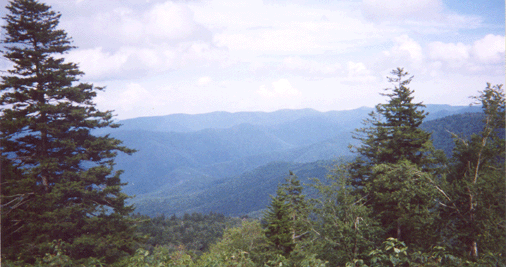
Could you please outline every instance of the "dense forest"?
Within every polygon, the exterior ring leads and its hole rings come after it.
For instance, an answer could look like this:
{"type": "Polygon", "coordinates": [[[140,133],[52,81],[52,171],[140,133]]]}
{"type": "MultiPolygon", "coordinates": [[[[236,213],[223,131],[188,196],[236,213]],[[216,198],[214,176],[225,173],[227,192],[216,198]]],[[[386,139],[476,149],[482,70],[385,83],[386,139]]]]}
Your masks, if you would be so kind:
{"type": "MultiPolygon", "coordinates": [[[[8,4],[5,18],[2,54],[13,66],[1,78],[0,88],[1,118],[1,263],[5,266],[370,266],[506,266],[506,190],[505,167],[505,97],[502,85],[487,85],[472,98],[483,112],[438,119],[434,124],[422,126],[427,115],[424,104],[414,101],[414,91],[408,87],[414,77],[402,68],[393,69],[389,78],[392,87],[383,94],[389,101],[377,105],[363,125],[352,133],[355,143],[351,147],[352,156],[333,163],[330,171],[313,164],[272,163],[267,171],[253,170],[246,178],[251,181],[252,195],[240,200],[247,205],[266,171],[285,179],[279,184],[269,181],[268,187],[278,187],[274,194],[264,200],[268,208],[255,216],[228,217],[217,213],[190,213],[167,216],[163,211],[150,217],[135,212],[135,207],[126,203],[131,197],[123,192],[122,171],[115,169],[115,158],[120,154],[130,155],[136,152],[109,134],[97,135],[98,130],[121,127],[114,122],[112,112],[98,110],[93,100],[102,88],[78,81],[82,73],[77,64],[65,61],[62,55],[74,48],[71,38],[58,27],[60,14],[37,0],[13,0],[8,4]],[[303,173],[320,177],[301,181],[299,177],[303,173]],[[280,165],[298,170],[279,174],[280,165]]],[[[237,185],[231,180],[223,183],[232,195],[237,185]]],[[[208,202],[221,192],[208,195],[208,202]]],[[[255,210],[262,207],[252,199],[255,210]]]]}

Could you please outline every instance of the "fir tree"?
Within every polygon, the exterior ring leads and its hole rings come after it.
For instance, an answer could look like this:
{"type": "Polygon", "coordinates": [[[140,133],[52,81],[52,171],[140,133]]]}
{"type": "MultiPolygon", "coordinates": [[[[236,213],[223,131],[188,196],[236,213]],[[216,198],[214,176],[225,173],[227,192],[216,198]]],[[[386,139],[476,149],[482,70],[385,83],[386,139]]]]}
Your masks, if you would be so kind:
{"type": "MultiPolygon", "coordinates": [[[[413,91],[408,86],[413,77],[401,68],[397,68],[390,73],[395,77],[388,77],[389,82],[394,83],[394,88],[383,94],[389,98],[388,103],[376,105],[376,111],[371,113],[369,119],[365,121],[367,127],[359,129],[354,137],[363,143],[355,149],[359,156],[355,162],[351,164],[350,172],[353,180],[352,184],[365,196],[374,213],[383,224],[384,229],[387,229],[387,235],[401,239],[412,234],[403,232],[408,226],[401,223],[400,213],[393,210],[389,211],[387,207],[391,208],[418,200],[423,199],[424,201],[404,211],[403,216],[411,216],[421,210],[425,211],[430,209],[434,204],[434,200],[429,200],[424,196],[432,196],[435,188],[426,178],[424,183],[416,183],[416,196],[411,194],[411,199],[402,198],[400,202],[390,198],[384,198],[381,194],[390,194],[406,190],[403,185],[415,185],[407,181],[414,178],[412,173],[398,173],[399,170],[410,171],[426,171],[433,172],[435,166],[438,161],[436,156],[443,155],[441,151],[436,152],[432,146],[431,135],[419,128],[427,114],[421,109],[425,107],[422,103],[414,103],[413,91]],[[403,164],[413,165],[413,168],[401,165],[403,164]],[[381,164],[384,167],[381,172],[378,168],[381,164]],[[385,174],[385,169],[390,169],[385,174]]],[[[427,238],[410,240],[416,242],[427,242],[427,238]]]]}
{"type": "Polygon", "coordinates": [[[377,164],[392,163],[396,163],[402,160],[407,160],[418,166],[427,168],[436,162],[431,152],[435,152],[431,140],[431,134],[419,128],[427,114],[423,109],[426,106],[421,103],[413,103],[414,98],[413,95],[414,91],[407,87],[414,77],[405,78],[410,74],[401,68],[397,68],[390,73],[395,77],[387,77],[389,81],[395,85],[393,89],[384,89],[391,92],[381,94],[388,97],[389,99],[387,104],[377,104],[376,111],[371,113],[369,118],[364,123],[366,127],[357,129],[354,138],[360,140],[362,144],[354,149],[359,154],[359,158],[352,166],[352,172],[354,180],[354,185],[361,186],[371,177],[372,166],[377,164]]]}
{"type": "Polygon", "coordinates": [[[306,202],[305,197],[302,193],[303,188],[298,178],[294,173],[290,171],[289,175],[282,187],[286,194],[286,201],[288,205],[290,213],[289,215],[292,222],[292,228],[291,230],[293,243],[298,243],[304,236],[307,232],[306,222],[305,220],[307,216],[307,206],[306,202]]]}
{"type": "Polygon", "coordinates": [[[292,224],[288,202],[286,202],[286,195],[284,191],[281,187],[278,187],[275,197],[272,197],[271,203],[264,217],[265,223],[265,233],[269,245],[273,250],[274,254],[279,254],[287,257],[293,250],[295,246],[292,236],[292,224]]]}
{"type": "Polygon", "coordinates": [[[427,249],[436,243],[438,236],[434,226],[436,217],[435,215],[437,191],[435,186],[435,180],[429,172],[422,171],[419,167],[407,160],[403,160],[395,164],[380,164],[373,167],[373,174],[375,179],[368,183],[365,189],[371,200],[369,204],[376,216],[380,221],[382,226],[388,237],[395,237],[399,240],[403,240],[407,244],[413,249],[427,249]]]}
{"type": "Polygon", "coordinates": [[[119,126],[113,123],[111,111],[102,112],[96,109],[93,99],[100,89],[91,84],[79,82],[79,76],[83,75],[75,63],[65,62],[63,55],[74,47],[64,30],[58,29],[60,14],[52,11],[50,7],[35,0],[13,0],[6,7],[9,12],[5,17],[3,56],[13,64],[13,68],[7,71],[0,83],[2,163],[2,257],[30,262],[50,251],[52,240],[59,241],[64,252],[74,259],[94,257],[110,263],[126,253],[131,253],[133,239],[131,226],[125,217],[134,209],[125,205],[126,194],[121,193],[120,171],[113,171],[114,158],[118,152],[133,153],[131,149],[121,146],[121,141],[105,136],[95,136],[90,132],[94,129],[119,126]]]}
{"type": "Polygon", "coordinates": [[[305,218],[307,215],[307,207],[305,197],[302,193],[302,187],[296,175],[291,172],[289,176],[282,185],[278,186],[276,196],[272,197],[272,201],[264,218],[266,227],[266,236],[269,243],[279,254],[287,257],[292,252],[296,245],[307,233],[305,218]]]}

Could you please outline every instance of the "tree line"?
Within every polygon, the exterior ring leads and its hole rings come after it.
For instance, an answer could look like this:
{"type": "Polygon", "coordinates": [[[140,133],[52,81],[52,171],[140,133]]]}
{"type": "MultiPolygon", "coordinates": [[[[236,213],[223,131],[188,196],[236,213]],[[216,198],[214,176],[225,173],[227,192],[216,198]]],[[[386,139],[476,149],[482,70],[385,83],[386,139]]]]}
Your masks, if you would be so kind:
{"type": "Polygon", "coordinates": [[[414,101],[414,91],[408,87],[413,78],[402,68],[393,69],[389,80],[394,87],[384,93],[388,103],[378,105],[354,136],[361,144],[351,149],[358,155],[354,162],[337,164],[326,180],[314,180],[311,186],[318,192],[315,198],[307,198],[295,173],[291,173],[280,186],[261,220],[243,220],[241,226],[235,227],[219,215],[189,215],[181,220],[176,218],[132,216],[134,208],[124,203],[129,197],[122,192],[121,171],[114,170],[114,159],[117,153],[135,153],[108,135],[94,136],[92,130],[120,126],[113,122],[112,111],[99,111],[93,101],[100,87],[78,81],[82,74],[77,64],[64,61],[64,54],[75,48],[64,30],[58,28],[60,13],[53,11],[50,6],[35,0],[12,0],[6,7],[9,13],[5,16],[2,55],[12,63],[12,68],[1,76],[1,209],[2,263],[8,266],[307,266],[504,266],[506,262],[506,212],[504,118],[505,99],[502,85],[488,85],[472,99],[483,108],[483,128],[469,138],[454,134],[454,149],[450,158],[433,146],[430,133],[419,128],[426,115],[423,104],[414,101]]]}

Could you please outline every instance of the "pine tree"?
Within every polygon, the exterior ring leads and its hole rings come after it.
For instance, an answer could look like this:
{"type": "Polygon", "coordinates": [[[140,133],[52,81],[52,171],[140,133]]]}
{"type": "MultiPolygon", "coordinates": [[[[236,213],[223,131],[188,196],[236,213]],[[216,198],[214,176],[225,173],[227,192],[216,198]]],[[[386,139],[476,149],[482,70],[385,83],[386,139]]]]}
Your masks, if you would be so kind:
{"type": "Polygon", "coordinates": [[[58,29],[60,14],[52,11],[50,7],[35,0],[13,0],[6,7],[9,12],[4,18],[6,23],[3,27],[5,31],[3,56],[13,64],[13,68],[7,71],[0,82],[2,165],[2,257],[30,262],[50,251],[53,240],[62,244],[62,249],[73,259],[95,257],[110,263],[126,253],[131,253],[133,238],[131,227],[126,218],[133,208],[125,205],[126,194],[121,193],[120,171],[113,171],[114,158],[118,152],[131,153],[135,151],[122,146],[120,141],[108,136],[95,136],[90,132],[94,129],[119,126],[113,123],[111,111],[102,112],[96,109],[93,99],[100,89],[91,84],[79,82],[79,76],[83,75],[75,63],[65,62],[63,55],[74,47],[64,30],[58,29]]]}
{"type": "MultiPolygon", "coordinates": [[[[422,103],[414,103],[413,90],[407,87],[412,80],[408,73],[401,68],[397,68],[390,73],[395,77],[388,77],[389,82],[394,83],[394,88],[383,94],[389,98],[388,103],[376,105],[376,111],[371,113],[369,119],[365,121],[366,127],[359,129],[354,137],[362,142],[361,146],[355,148],[359,156],[356,161],[351,164],[350,172],[353,180],[352,185],[356,187],[358,192],[362,193],[367,199],[377,217],[383,224],[384,229],[388,229],[387,235],[401,239],[411,234],[402,232],[408,227],[400,223],[400,213],[394,212],[387,212],[386,207],[393,207],[403,204],[393,199],[382,197],[382,194],[387,194],[406,189],[401,186],[414,176],[407,172],[394,179],[391,175],[399,170],[410,171],[424,171],[433,172],[435,167],[442,152],[436,152],[433,147],[430,134],[419,128],[427,114],[421,109],[425,107],[422,103]],[[413,168],[403,167],[401,163],[407,164],[413,168]],[[381,164],[384,168],[380,172],[378,168],[381,164]],[[385,169],[391,169],[385,173],[385,169]]],[[[434,202],[418,195],[412,195],[411,201],[403,197],[402,203],[410,203],[418,199],[425,199],[414,209],[408,209],[412,216],[417,211],[430,209],[434,202]]],[[[417,194],[432,195],[435,187],[425,178],[426,182],[417,184],[417,194]]]]}
{"type": "Polygon", "coordinates": [[[450,172],[444,184],[443,182],[441,213],[447,227],[447,244],[454,249],[456,253],[462,256],[469,255],[474,261],[487,253],[502,254],[503,264],[506,253],[506,205],[505,150],[505,96],[501,85],[492,86],[488,83],[486,88],[479,96],[473,97],[477,103],[482,105],[485,116],[483,129],[479,134],[475,134],[468,140],[454,134],[455,145],[450,172]]]}

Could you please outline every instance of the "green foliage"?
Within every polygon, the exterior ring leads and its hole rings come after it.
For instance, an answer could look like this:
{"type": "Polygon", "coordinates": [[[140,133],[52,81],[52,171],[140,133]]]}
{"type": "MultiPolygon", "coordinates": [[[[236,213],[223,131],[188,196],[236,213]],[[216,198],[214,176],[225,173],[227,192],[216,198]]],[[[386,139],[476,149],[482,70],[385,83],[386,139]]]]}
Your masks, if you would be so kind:
{"type": "Polygon", "coordinates": [[[132,217],[140,221],[136,230],[139,235],[143,236],[147,235],[149,236],[141,247],[153,253],[154,248],[161,246],[166,247],[171,253],[183,249],[189,253],[200,255],[209,249],[210,245],[216,243],[223,235],[226,228],[233,227],[239,224],[239,219],[227,217],[223,215],[214,213],[206,214],[194,213],[192,214],[186,214],[179,218],[175,216],[167,217],[161,215],[154,218],[150,218],[146,216],[137,215],[132,217]]]}
{"type": "Polygon", "coordinates": [[[195,266],[191,256],[187,254],[183,251],[179,251],[171,252],[165,247],[155,247],[154,251],[152,252],[142,249],[138,249],[135,254],[125,259],[117,264],[117,266],[134,267],[188,267],[195,266]]]}
{"type": "Polygon", "coordinates": [[[276,196],[272,198],[271,204],[268,209],[264,217],[265,225],[265,234],[274,254],[279,254],[288,257],[295,247],[296,243],[303,239],[307,232],[306,219],[308,215],[307,210],[307,204],[302,193],[302,187],[296,175],[291,172],[289,176],[282,185],[278,186],[276,196]]]}
{"type": "Polygon", "coordinates": [[[214,245],[212,245],[209,252],[203,254],[201,258],[196,262],[200,266],[263,266],[263,263],[267,261],[267,250],[268,246],[266,237],[259,221],[255,220],[253,221],[243,221],[240,227],[231,228],[226,230],[221,240],[214,245]]]}
{"type": "Polygon", "coordinates": [[[313,250],[318,254],[319,258],[328,261],[331,266],[341,266],[354,259],[366,257],[368,252],[373,248],[376,241],[383,231],[379,228],[379,224],[372,216],[370,207],[366,205],[365,198],[355,193],[351,185],[350,175],[348,171],[349,165],[337,164],[332,171],[327,177],[327,179],[322,181],[315,179],[312,186],[317,189],[319,194],[312,201],[313,207],[311,225],[316,240],[312,241],[313,250]]]}
{"type": "MultiPolygon", "coordinates": [[[[473,97],[483,108],[485,114],[482,132],[472,135],[469,140],[455,135],[455,148],[449,174],[442,184],[442,197],[441,214],[445,229],[445,242],[458,255],[465,257],[469,254],[474,262],[480,258],[480,254],[506,255],[506,215],[505,160],[504,126],[505,122],[505,102],[504,93],[501,85],[492,86],[488,83],[486,88],[478,97],[473,97]]],[[[506,262],[503,257],[502,262],[506,262]]]]}
{"type": "Polygon", "coordinates": [[[464,139],[468,138],[473,134],[479,133],[483,129],[484,123],[483,124],[484,115],[481,111],[480,113],[466,113],[453,115],[433,120],[423,122],[420,126],[420,128],[430,133],[432,138],[433,142],[435,148],[443,150],[448,159],[452,156],[455,143],[452,134],[454,134],[464,139]]]}
{"type": "Polygon", "coordinates": [[[405,243],[394,238],[388,238],[383,243],[381,248],[372,250],[369,254],[369,259],[355,259],[352,261],[346,263],[346,267],[388,266],[412,266],[416,267],[420,266],[455,266],[453,267],[462,266],[505,266],[499,259],[500,255],[494,254],[489,254],[484,258],[474,262],[460,258],[448,253],[444,247],[436,246],[424,251],[412,251],[407,247],[405,243]]]}
{"type": "Polygon", "coordinates": [[[292,236],[292,231],[293,223],[291,219],[289,205],[285,199],[285,191],[279,186],[275,197],[272,197],[271,203],[264,217],[266,230],[265,232],[269,245],[274,250],[274,254],[279,254],[284,256],[288,256],[295,246],[292,236]]]}
{"type": "MultiPolygon", "coordinates": [[[[290,138],[276,134],[279,130],[298,139],[313,139],[303,134],[307,131],[290,131],[284,128],[313,127],[308,133],[332,136],[329,132],[339,130],[331,139],[323,140],[318,139],[318,143],[265,154],[269,151],[241,158],[238,146],[225,152],[228,156],[225,162],[216,162],[204,161],[204,157],[192,157],[202,154],[206,151],[219,149],[226,142],[227,136],[235,133],[235,128],[223,129],[217,137],[213,131],[201,131],[197,134],[191,132],[174,134],[164,127],[174,121],[182,124],[186,122],[181,119],[194,120],[205,123],[206,114],[188,116],[179,114],[160,117],[143,118],[121,121],[122,126],[111,135],[123,141],[128,147],[139,148],[138,152],[131,156],[118,154],[116,167],[125,170],[121,180],[130,182],[122,191],[137,195],[129,202],[136,205],[136,212],[153,217],[160,213],[182,215],[186,212],[190,213],[194,212],[207,213],[211,211],[221,213],[228,216],[239,216],[264,209],[269,205],[269,194],[275,194],[276,187],[284,175],[290,170],[297,174],[302,184],[309,184],[309,177],[325,178],[328,171],[324,166],[332,164],[331,160],[344,155],[353,160],[347,145],[355,143],[351,136],[351,129],[359,127],[361,121],[371,109],[363,108],[357,110],[316,113],[311,117],[303,120],[329,121],[328,123],[305,125],[294,122],[295,127],[287,121],[280,125],[260,125],[264,130],[273,134],[271,138],[278,138],[289,143],[290,138]],[[219,137],[220,142],[212,141],[213,146],[203,146],[201,142],[219,137]],[[149,131],[141,131],[147,123],[149,131]],[[142,124],[132,124],[134,120],[142,124]],[[319,159],[331,159],[318,162],[319,159]],[[154,129],[160,126],[164,129],[154,129]],[[130,126],[129,130],[124,129],[130,126]]],[[[432,111],[419,127],[431,133],[435,148],[443,149],[449,158],[453,148],[453,139],[447,130],[459,134],[479,133],[481,126],[481,111],[480,107],[455,107],[444,105],[429,105],[424,109],[432,111]],[[469,113],[441,118],[441,116],[464,112],[479,111],[480,113],[469,113]],[[430,121],[431,117],[440,119],[430,121]]],[[[240,114],[222,114],[224,117],[216,116],[220,121],[239,120],[240,114]]],[[[271,114],[255,113],[250,116],[276,116],[275,112],[271,114]]],[[[241,130],[245,137],[253,133],[241,130]]],[[[311,191],[305,191],[308,197],[312,197],[311,191]]],[[[301,111],[293,110],[294,114],[301,111]]]]}
{"type": "MultiPolygon", "coordinates": [[[[92,101],[100,88],[78,81],[83,74],[74,63],[65,62],[63,55],[74,48],[65,31],[58,29],[60,14],[36,0],[12,0],[7,7],[3,56],[14,64],[0,82],[1,143],[2,263],[7,266],[328,266],[450,266],[506,266],[506,231],[505,144],[505,99],[501,85],[487,87],[475,100],[482,105],[484,113],[452,122],[470,126],[455,135],[454,153],[447,176],[441,176],[436,170],[442,163],[441,153],[434,150],[430,134],[420,127],[427,114],[422,103],[413,103],[413,91],[407,87],[412,79],[401,67],[392,71],[395,87],[383,95],[389,98],[388,104],[378,104],[363,128],[357,130],[355,138],[362,142],[356,149],[360,156],[352,165],[339,165],[324,183],[316,179],[313,188],[319,193],[309,206],[300,181],[293,173],[279,186],[264,217],[264,229],[258,221],[243,221],[241,227],[229,228],[238,221],[216,214],[185,214],[183,218],[159,216],[152,219],[145,216],[128,217],[134,207],[125,205],[126,195],[121,192],[120,172],[113,169],[117,152],[134,153],[118,140],[107,135],[92,135],[102,128],[117,128],[110,111],[99,112],[92,101]],[[469,122],[484,117],[479,134],[475,134],[478,124],[469,122]]],[[[282,172],[295,166],[303,178],[322,175],[321,163],[299,164],[277,162],[266,165],[274,157],[301,161],[328,153],[301,146],[324,140],[318,147],[336,144],[337,140],[328,141],[329,134],[341,133],[341,129],[315,133],[311,126],[335,124],[326,119],[298,118],[307,128],[305,137],[294,133],[297,126],[286,128],[243,125],[224,130],[207,130],[198,133],[155,135],[155,148],[171,154],[171,171],[184,165],[190,173],[178,168],[180,178],[198,175],[207,179],[200,187],[201,199],[189,198],[187,192],[196,187],[174,187],[171,199],[147,197],[147,212],[155,213],[160,205],[189,209],[209,209],[218,203],[230,214],[257,211],[266,206],[266,190],[274,188],[282,172]],[[262,166],[234,180],[241,169],[262,166]],[[286,152],[267,156],[261,154],[279,150],[286,152]],[[157,143],[168,143],[162,149],[157,143]],[[213,185],[213,190],[206,190],[208,185],[213,185]],[[236,158],[241,160],[224,163],[236,158]]],[[[160,165],[170,160],[154,152],[158,159],[146,165],[145,178],[166,170],[160,165]]],[[[162,180],[152,180],[139,189],[148,191],[163,185],[162,180]]],[[[449,146],[445,142],[444,147],[448,154],[449,146]]]]}
{"type": "MultiPolygon", "coordinates": [[[[307,167],[300,163],[313,162],[320,160],[332,160],[336,157],[346,156],[352,158],[347,145],[357,143],[351,137],[351,130],[360,127],[362,121],[372,109],[363,107],[355,110],[320,112],[312,110],[285,110],[281,112],[226,113],[226,112],[193,115],[177,114],[163,116],[139,118],[120,121],[122,127],[110,131],[112,136],[123,141],[125,145],[140,150],[132,156],[120,155],[115,160],[117,168],[125,170],[121,180],[130,182],[122,190],[137,197],[130,202],[136,206],[136,211],[152,217],[160,213],[181,215],[193,212],[207,213],[211,211],[231,216],[239,216],[266,208],[269,203],[269,194],[275,194],[275,189],[281,177],[290,170],[295,172],[303,184],[308,182],[303,174],[298,169],[307,167]],[[267,133],[270,138],[290,144],[288,149],[278,150],[276,146],[271,146],[260,140],[248,138],[258,133],[263,137],[267,133]],[[182,124],[191,129],[185,130],[179,129],[182,124]],[[281,161],[289,163],[293,166],[282,166],[281,161]],[[218,130],[202,130],[207,128],[221,128],[218,130]],[[235,140],[232,144],[228,144],[231,137],[235,140]],[[272,165],[277,166],[279,170],[272,170],[272,165]],[[262,169],[262,173],[254,169],[262,169]]],[[[481,111],[480,107],[465,107],[428,104],[425,110],[430,112],[420,127],[429,132],[433,132],[434,146],[445,149],[451,155],[453,144],[451,136],[445,129],[459,133],[459,124],[453,122],[462,122],[462,125],[472,125],[473,121],[466,121],[467,115],[460,120],[452,117],[440,122],[435,122],[441,131],[434,131],[434,126],[427,130],[423,125],[431,125],[430,119],[439,118],[456,113],[481,111]],[[445,128],[450,123],[455,127],[445,128]]],[[[324,178],[328,170],[321,168],[308,173],[309,177],[324,178]]],[[[307,196],[312,194],[306,190],[307,196]]]]}
{"type": "Polygon", "coordinates": [[[228,254],[224,253],[204,254],[198,262],[196,266],[220,267],[253,267],[258,266],[249,258],[247,254],[240,252],[234,252],[236,253],[228,254]]]}
{"type": "Polygon", "coordinates": [[[430,137],[430,133],[426,132],[419,128],[427,114],[421,108],[426,107],[421,103],[413,103],[413,95],[414,91],[407,87],[411,81],[413,77],[405,78],[409,74],[401,68],[397,68],[390,73],[395,77],[388,77],[389,81],[395,85],[390,93],[381,94],[386,96],[390,99],[387,104],[377,104],[376,111],[371,113],[369,118],[364,123],[366,127],[357,129],[354,138],[360,141],[362,145],[355,147],[355,151],[362,157],[352,165],[352,169],[356,185],[363,186],[369,179],[373,179],[371,167],[377,164],[390,163],[396,163],[402,160],[407,160],[421,167],[428,167],[436,162],[431,153],[433,149],[430,137]]]}
{"type": "Polygon", "coordinates": [[[368,203],[386,231],[386,237],[394,236],[411,244],[421,246],[429,245],[432,238],[428,230],[424,231],[419,230],[429,228],[436,214],[430,212],[435,204],[434,196],[435,188],[432,177],[444,158],[443,151],[435,151],[431,141],[431,134],[422,130],[420,126],[427,114],[421,108],[426,107],[421,103],[413,103],[413,92],[408,86],[413,77],[406,78],[409,74],[399,67],[391,72],[394,77],[388,77],[389,81],[395,85],[388,93],[382,94],[389,98],[388,104],[378,104],[370,119],[365,122],[370,126],[358,130],[355,137],[363,143],[355,149],[360,155],[355,162],[351,164],[352,184],[366,198],[368,203]]]}
{"type": "Polygon", "coordinates": [[[318,256],[315,254],[310,254],[302,259],[300,262],[300,264],[298,263],[296,263],[292,266],[304,266],[319,267],[323,267],[328,266],[326,261],[316,258],[318,256]]]}
{"type": "MultiPolygon", "coordinates": [[[[126,195],[121,192],[120,171],[113,172],[114,158],[118,152],[132,153],[133,151],[121,145],[121,141],[105,136],[93,136],[91,130],[118,126],[112,122],[112,113],[98,111],[92,101],[97,91],[102,89],[86,83],[79,83],[78,77],[83,74],[75,63],[67,63],[61,56],[73,48],[71,40],[63,30],[58,29],[60,14],[53,11],[46,5],[33,0],[13,0],[6,7],[9,12],[5,17],[3,44],[3,56],[13,64],[13,69],[7,71],[0,84],[2,167],[9,171],[2,173],[2,258],[33,263],[51,251],[52,240],[61,240],[65,243],[64,254],[75,261],[85,258],[94,257],[108,263],[114,262],[120,257],[132,252],[132,245],[136,241],[131,224],[126,217],[134,208],[125,205],[126,195]]],[[[58,256],[63,262],[67,258],[58,256]]]]}
{"type": "Polygon", "coordinates": [[[29,266],[38,267],[46,267],[50,266],[61,267],[71,267],[75,266],[80,267],[101,267],[105,266],[101,261],[93,257],[85,258],[87,259],[75,260],[71,259],[67,254],[64,248],[66,244],[60,240],[56,241],[56,240],[51,243],[50,248],[51,250],[42,258],[38,258],[33,266],[22,261],[13,262],[9,260],[3,261],[2,264],[7,267],[15,267],[20,266],[31,267],[29,266]]]}
{"type": "Polygon", "coordinates": [[[186,178],[193,182],[182,182],[174,185],[170,184],[156,192],[149,194],[138,196],[132,201],[139,212],[152,217],[157,216],[157,213],[166,214],[174,214],[181,216],[186,212],[192,212],[207,213],[211,211],[223,214],[227,216],[241,216],[253,212],[258,212],[266,208],[269,204],[269,194],[275,194],[277,185],[283,181],[285,175],[291,170],[300,178],[301,183],[306,183],[310,181],[310,177],[324,177],[328,171],[327,166],[333,161],[318,161],[309,163],[271,162],[260,167],[251,169],[238,176],[234,176],[217,180],[204,180],[201,176],[210,179],[206,174],[192,170],[187,171],[191,174],[186,178]]]}
{"type": "Polygon", "coordinates": [[[258,266],[262,267],[267,266],[326,266],[325,262],[317,258],[317,254],[307,253],[303,247],[302,242],[297,243],[289,255],[284,256],[276,251],[272,251],[272,248],[259,221],[255,220],[253,221],[243,221],[241,227],[227,229],[221,241],[211,247],[210,251],[203,254],[196,262],[196,266],[258,266]]]}
{"type": "Polygon", "coordinates": [[[370,262],[372,266],[407,266],[409,261],[407,251],[407,247],[404,242],[399,241],[394,238],[389,238],[383,242],[384,249],[377,249],[370,252],[369,255],[371,258],[370,262]]]}
{"type": "Polygon", "coordinates": [[[364,191],[372,200],[370,204],[375,213],[375,215],[380,221],[387,236],[395,236],[416,248],[429,248],[437,238],[437,232],[434,231],[434,226],[437,190],[435,186],[434,179],[430,173],[422,171],[418,166],[404,159],[396,164],[380,164],[373,167],[373,174],[375,179],[366,185],[364,191]]]}

